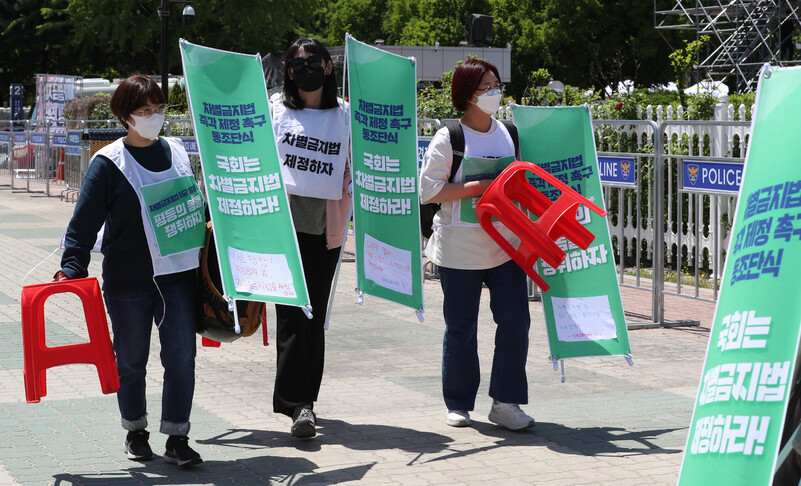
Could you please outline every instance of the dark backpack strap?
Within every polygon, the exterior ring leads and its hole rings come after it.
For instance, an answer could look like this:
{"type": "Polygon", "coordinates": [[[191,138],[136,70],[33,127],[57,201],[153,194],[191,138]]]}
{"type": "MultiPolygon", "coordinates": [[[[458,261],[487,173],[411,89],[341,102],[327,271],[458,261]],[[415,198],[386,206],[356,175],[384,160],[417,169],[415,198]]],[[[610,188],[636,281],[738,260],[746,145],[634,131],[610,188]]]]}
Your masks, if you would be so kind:
{"type": "Polygon", "coordinates": [[[515,157],[520,161],[520,152],[518,132],[517,129],[512,120],[499,120],[506,128],[510,135],[513,141],[515,152],[515,157]]]}
{"type": "Polygon", "coordinates": [[[458,120],[445,120],[444,123],[449,133],[453,155],[452,165],[449,180],[449,182],[453,182],[455,176],[461,164],[464,155],[465,143],[464,133],[461,124],[458,120]]]}

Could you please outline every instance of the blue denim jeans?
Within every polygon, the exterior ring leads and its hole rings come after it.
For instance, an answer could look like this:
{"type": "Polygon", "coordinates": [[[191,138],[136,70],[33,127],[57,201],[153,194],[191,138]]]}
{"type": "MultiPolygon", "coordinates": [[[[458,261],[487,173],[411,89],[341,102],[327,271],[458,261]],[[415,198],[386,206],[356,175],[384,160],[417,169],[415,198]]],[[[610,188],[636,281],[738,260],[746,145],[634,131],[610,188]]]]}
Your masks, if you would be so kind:
{"type": "Polygon", "coordinates": [[[511,260],[497,267],[481,270],[465,270],[439,267],[440,280],[444,295],[443,311],[446,327],[443,344],[442,383],[444,400],[449,410],[473,410],[480,380],[480,372],[477,346],[478,316],[482,285],[486,283],[490,294],[490,308],[496,325],[494,354],[489,389],[489,396],[501,402],[523,404],[528,403],[528,387],[525,367],[528,353],[530,320],[525,272],[511,260]]]}
{"type": "Polygon", "coordinates": [[[113,331],[113,345],[116,355],[120,384],[117,396],[124,430],[143,430],[147,425],[145,382],[152,327],[155,323],[162,322],[159,331],[161,350],[160,356],[164,371],[162,398],[161,432],[170,435],[187,435],[190,427],[189,421],[194,391],[195,378],[194,373],[196,350],[196,325],[197,311],[195,282],[189,279],[162,284],[150,291],[103,292],[113,331]]]}

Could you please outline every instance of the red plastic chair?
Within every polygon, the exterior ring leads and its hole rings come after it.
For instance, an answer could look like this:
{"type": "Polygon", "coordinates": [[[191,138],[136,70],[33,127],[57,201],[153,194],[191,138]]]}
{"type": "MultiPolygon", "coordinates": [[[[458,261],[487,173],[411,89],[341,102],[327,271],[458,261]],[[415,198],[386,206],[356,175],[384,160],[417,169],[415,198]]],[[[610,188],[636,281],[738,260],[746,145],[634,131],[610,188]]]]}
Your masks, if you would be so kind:
{"type": "Polygon", "coordinates": [[[94,364],[98,372],[103,393],[108,394],[117,392],[119,388],[119,380],[115,357],[110,338],[101,292],[96,278],[85,278],[25,286],[21,293],[23,342],[24,348],[24,378],[27,403],[39,403],[41,397],[46,395],[46,370],[53,367],[69,364],[94,364]],[[76,294],[82,301],[90,342],[56,347],[50,347],[46,345],[44,307],[46,299],[55,294],[69,292],[76,294]]]}
{"type": "Polygon", "coordinates": [[[557,268],[567,256],[555,241],[563,236],[585,250],[594,239],[594,235],[575,219],[580,204],[604,217],[606,212],[537,165],[527,162],[516,161],[507,167],[493,182],[478,201],[476,213],[480,225],[493,239],[526,273],[544,292],[550,288],[535,270],[536,261],[540,258],[553,268],[557,268]],[[526,172],[532,172],[562,192],[560,196],[554,203],[531,185],[526,176],[526,172]],[[515,249],[498,231],[492,223],[494,217],[521,239],[519,247],[515,249]],[[513,202],[518,202],[538,218],[535,222],[513,202]]]}

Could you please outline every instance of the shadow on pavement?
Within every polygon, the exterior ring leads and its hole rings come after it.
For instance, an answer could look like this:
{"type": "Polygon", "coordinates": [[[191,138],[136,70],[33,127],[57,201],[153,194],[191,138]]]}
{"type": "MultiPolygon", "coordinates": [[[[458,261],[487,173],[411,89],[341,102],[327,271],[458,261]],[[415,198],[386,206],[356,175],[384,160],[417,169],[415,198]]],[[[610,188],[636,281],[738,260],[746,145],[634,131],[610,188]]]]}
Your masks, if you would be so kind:
{"type": "Polygon", "coordinates": [[[268,484],[277,483],[299,485],[312,483],[326,485],[361,480],[375,463],[322,471],[316,471],[318,465],[304,458],[289,458],[270,456],[261,456],[231,461],[207,461],[200,465],[186,469],[181,469],[158,458],[150,462],[142,463],[123,471],[92,474],[59,474],[54,476],[55,486],[80,485],[151,486],[168,484],[183,485],[209,484],[223,486],[234,484],[268,484]]]}
{"type": "Polygon", "coordinates": [[[366,450],[398,449],[412,453],[433,453],[447,449],[453,438],[430,432],[425,432],[407,428],[383,425],[365,424],[352,424],[339,420],[319,419],[317,425],[318,436],[311,440],[293,438],[288,432],[279,432],[250,429],[232,429],[209,439],[195,439],[196,443],[217,446],[223,446],[247,449],[255,449],[265,447],[294,447],[300,450],[309,451],[319,450],[323,445],[339,445],[354,450],[366,450]]]}
{"type": "Polygon", "coordinates": [[[629,431],[625,428],[605,427],[571,428],[560,424],[540,422],[533,428],[520,431],[511,431],[488,423],[474,422],[473,428],[485,436],[500,439],[493,444],[467,450],[457,451],[425,461],[431,462],[466,456],[502,447],[526,446],[541,445],[560,453],[590,456],[609,454],[640,455],[682,453],[682,448],[666,449],[654,443],[658,436],[685,429],[675,428],[635,431],[629,431]]]}
{"type": "Polygon", "coordinates": [[[683,430],[687,428],[669,428],[631,431],[622,427],[586,427],[574,428],[552,423],[538,423],[534,430],[537,435],[560,446],[568,448],[569,451],[553,447],[549,443],[550,448],[557,451],[588,456],[608,454],[640,455],[657,454],[670,454],[681,453],[683,449],[683,437],[681,447],[673,448],[664,448],[657,443],[660,436],[683,430]]]}

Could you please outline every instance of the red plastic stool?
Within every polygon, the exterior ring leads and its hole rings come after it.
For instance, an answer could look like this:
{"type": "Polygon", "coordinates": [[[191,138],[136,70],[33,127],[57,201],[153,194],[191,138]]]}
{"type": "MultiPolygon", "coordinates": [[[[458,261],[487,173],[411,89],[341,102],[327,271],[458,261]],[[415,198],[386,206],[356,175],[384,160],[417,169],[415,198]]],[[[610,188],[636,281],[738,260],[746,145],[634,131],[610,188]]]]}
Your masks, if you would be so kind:
{"type": "Polygon", "coordinates": [[[604,217],[606,212],[537,165],[527,162],[516,161],[507,167],[493,182],[479,200],[476,209],[477,218],[481,226],[493,239],[526,273],[544,292],[550,288],[535,270],[536,261],[540,258],[556,269],[567,256],[555,241],[564,236],[582,249],[587,249],[595,236],[575,219],[580,204],[604,217]],[[526,172],[532,172],[560,191],[560,197],[553,203],[544,195],[530,184],[526,176],[526,172]],[[517,250],[499,233],[492,223],[493,218],[501,222],[522,240],[517,250]],[[535,222],[513,202],[518,202],[538,218],[535,222]]]}
{"type": "Polygon", "coordinates": [[[38,403],[41,397],[46,395],[46,369],[68,364],[94,364],[98,372],[103,393],[108,394],[117,392],[119,388],[119,380],[115,357],[110,338],[101,292],[96,278],[84,278],[26,286],[22,288],[21,301],[21,310],[24,353],[24,378],[27,403],[38,403]],[[44,306],[46,299],[55,294],[69,292],[76,294],[82,301],[90,342],[49,348],[46,343],[45,330],[44,306]]]}

